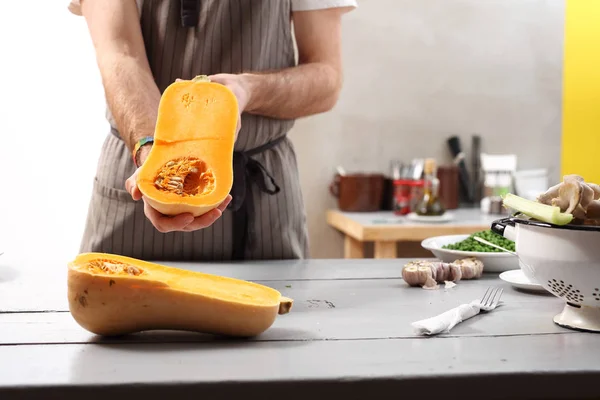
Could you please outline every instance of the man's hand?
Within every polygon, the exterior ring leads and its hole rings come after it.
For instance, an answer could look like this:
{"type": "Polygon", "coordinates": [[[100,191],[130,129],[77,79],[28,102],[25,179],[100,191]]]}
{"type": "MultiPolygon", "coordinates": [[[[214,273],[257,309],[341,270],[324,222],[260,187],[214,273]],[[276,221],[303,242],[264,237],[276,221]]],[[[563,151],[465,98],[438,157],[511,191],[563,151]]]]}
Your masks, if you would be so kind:
{"type": "Polygon", "coordinates": [[[221,84],[229,88],[233,92],[237,99],[240,114],[245,111],[246,107],[249,103],[251,94],[250,92],[250,88],[246,80],[244,75],[228,74],[224,74],[209,75],[209,79],[213,82],[221,84]]]}
{"type": "MultiPolygon", "coordinates": [[[[133,199],[137,201],[141,199],[144,201],[144,212],[147,217],[159,232],[165,233],[173,231],[184,231],[188,232],[209,227],[220,217],[232,198],[230,195],[216,208],[207,213],[195,218],[189,213],[184,213],[174,216],[165,216],[152,207],[145,200],[137,185],[136,180],[139,171],[139,167],[130,178],[128,178],[125,183],[126,189],[131,195],[133,199]]],[[[139,152],[139,156],[140,164],[144,162],[148,155],[150,146],[143,146],[139,152]]]]}
{"type": "Polygon", "coordinates": [[[231,195],[228,195],[226,199],[216,208],[198,217],[194,218],[192,214],[188,213],[184,213],[174,216],[165,216],[152,207],[145,200],[136,184],[138,169],[126,182],[126,187],[134,200],[138,200],[142,199],[144,202],[144,213],[159,232],[165,233],[175,231],[182,231],[189,232],[209,227],[220,217],[232,199],[231,195]]]}
{"type": "MultiPolygon", "coordinates": [[[[251,94],[249,85],[244,75],[228,74],[223,73],[209,76],[210,81],[223,85],[230,89],[236,97],[238,103],[239,115],[237,124],[235,141],[237,140],[237,136],[241,128],[241,115],[245,110],[250,100],[251,94]]],[[[180,81],[183,79],[176,79],[176,81],[180,81]]]]}

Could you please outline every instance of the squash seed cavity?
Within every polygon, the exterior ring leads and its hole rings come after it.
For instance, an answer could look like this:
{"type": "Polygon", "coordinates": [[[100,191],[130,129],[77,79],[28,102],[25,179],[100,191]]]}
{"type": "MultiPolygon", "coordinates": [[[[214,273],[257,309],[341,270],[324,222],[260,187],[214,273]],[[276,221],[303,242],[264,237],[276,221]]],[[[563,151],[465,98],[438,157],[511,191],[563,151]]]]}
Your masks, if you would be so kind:
{"type": "Polygon", "coordinates": [[[181,196],[192,196],[205,195],[211,193],[215,188],[215,178],[213,172],[208,168],[204,162],[196,158],[186,157],[167,162],[159,171],[154,182],[157,189],[168,192],[177,194],[181,196]]]}
{"type": "Polygon", "coordinates": [[[114,275],[132,275],[137,276],[145,273],[145,271],[139,267],[124,263],[112,260],[98,259],[88,262],[88,269],[92,272],[98,273],[102,273],[114,275]]]}

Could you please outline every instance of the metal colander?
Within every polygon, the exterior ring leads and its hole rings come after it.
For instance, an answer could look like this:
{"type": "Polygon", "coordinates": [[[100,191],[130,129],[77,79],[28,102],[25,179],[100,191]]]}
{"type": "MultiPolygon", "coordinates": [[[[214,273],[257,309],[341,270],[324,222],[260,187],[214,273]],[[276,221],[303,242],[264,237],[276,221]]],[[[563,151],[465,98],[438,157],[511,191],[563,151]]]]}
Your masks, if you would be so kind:
{"type": "MultiPolygon", "coordinates": [[[[585,295],[576,287],[572,284],[563,280],[557,279],[551,279],[547,281],[550,291],[557,296],[563,298],[569,302],[579,304],[577,303],[582,303],[585,299],[585,295]]],[[[600,289],[595,287],[592,296],[596,299],[594,300],[600,301],[600,289]]]]}

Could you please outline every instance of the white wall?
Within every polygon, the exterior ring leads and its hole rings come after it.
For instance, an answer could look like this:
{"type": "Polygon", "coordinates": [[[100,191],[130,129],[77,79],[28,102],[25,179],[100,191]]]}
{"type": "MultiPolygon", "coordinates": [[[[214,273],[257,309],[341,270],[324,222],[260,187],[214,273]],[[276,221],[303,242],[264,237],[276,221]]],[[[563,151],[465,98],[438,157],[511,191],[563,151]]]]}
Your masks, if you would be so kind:
{"type": "Polygon", "coordinates": [[[2,49],[0,67],[1,124],[0,165],[4,181],[0,189],[0,251],[5,251],[0,261],[24,259],[39,261],[47,259],[70,260],[77,252],[86,214],[97,157],[108,126],[104,118],[103,92],[85,21],[68,13],[66,0],[3,1],[0,10],[0,49],[2,49]]]}
{"type": "MultiPolygon", "coordinates": [[[[340,103],[331,113],[299,121],[292,135],[298,152],[314,257],[341,257],[341,236],[325,225],[325,210],[335,205],[326,188],[336,165],[341,164],[350,170],[364,169],[386,171],[390,159],[432,155],[444,162],[448,158],[443,138],[454,132],[464,136],[476,131],[484,137],[483,146],[486,151],[517,151],[521,167],[548,167],[556,177],[559,163],[563,0],[360,0],[360,8],[345,18],[343,33],[346,82],[340,103]]],[[[108,127],[104,117],[103,94],[85,22],[66,11],[67,0],[4,1],[0,7],[0,75],[1,117],[0,168],[4,175],[0,191],[0,251],[5,251],[0,264],[10,259],[39,260],[69,260],[77,253],[86,213],[97,156],[108,127]]]]}
{"type": "Polygon", "coordinates": [[[297,150],[308,218],[312,257],[342,257],[342,236],[324,223],[326,210],[337,205],[327,189],[335,169],[340,164],[348,171],[370,170],[388,172],[390,160],[432,156],[442,164],[450,161],[446,138],[455,133],[462,138],[464,150],[470,151],[470,134],[481,134],[483,151],[494,153],[515,152],[518,156],[519,168],[548,168],[553,181],[559,178],[560,161],[563,26],[564,0],[365,0],[359,2],[359,8],[345,17],[343,28],[343,50],[345,73],[345,84],[339,103],[332,112],[298,122],[292,135],[297,150]]]}

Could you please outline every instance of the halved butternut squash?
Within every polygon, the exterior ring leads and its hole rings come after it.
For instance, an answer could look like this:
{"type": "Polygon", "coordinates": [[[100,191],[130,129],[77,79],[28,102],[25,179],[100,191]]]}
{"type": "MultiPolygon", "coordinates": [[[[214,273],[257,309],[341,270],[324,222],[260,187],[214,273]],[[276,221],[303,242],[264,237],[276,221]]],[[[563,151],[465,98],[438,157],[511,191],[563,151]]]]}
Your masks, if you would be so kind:
{"type": "Polygon", "coordinates": [[[180,330],[230,336],[249,337],[259,335],[271,326],[278,315],[289,313],[293,301],[272,288],[248,281],[176,268],[118,255],[102,253],[81,253],[68,266],[68,301],[71,314],[80,326],[93,333],[107,336],[128,334],[149,330],[180,330]]]}
{"type": "Polygon", "coordinates": [[[137,183],[146,200],[153,208],[166,215],[174,215],[186,212],[199,216],[215,208],[222,203],[230,191],[233,183],[233,153],[239,113],[237,100],[232,91],[223,85],[212,82],[205,76],[199,76],[191,80],[175,82],[168,86],[161,96],[154,136],[154,143],[138,174],[137,183]]]}

